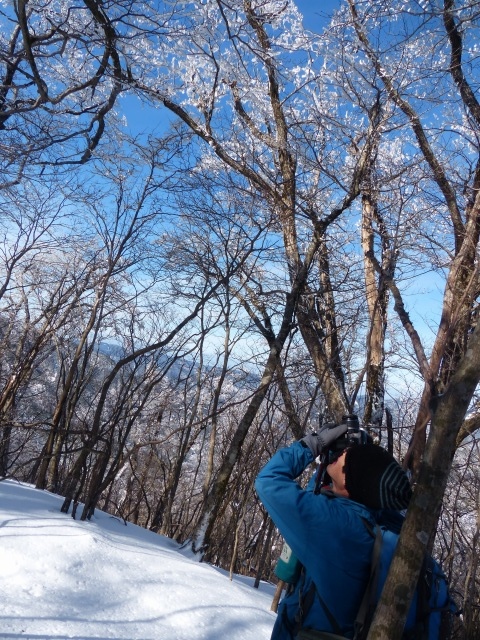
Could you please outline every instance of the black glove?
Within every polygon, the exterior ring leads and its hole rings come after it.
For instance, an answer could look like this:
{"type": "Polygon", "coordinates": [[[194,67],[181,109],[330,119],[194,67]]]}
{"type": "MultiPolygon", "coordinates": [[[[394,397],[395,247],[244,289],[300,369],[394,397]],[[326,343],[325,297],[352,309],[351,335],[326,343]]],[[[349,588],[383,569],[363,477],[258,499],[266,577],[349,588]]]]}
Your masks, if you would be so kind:
{"type": "Polygon", "coordinates": [[[315,458],[321,454],[323,450],[327,448],[338,438],[347,432],[347,424],[343,423],[338,425],[333,425],[329,422],[316,433],[309,434],[299,441],[310,449],[315,458]]]}

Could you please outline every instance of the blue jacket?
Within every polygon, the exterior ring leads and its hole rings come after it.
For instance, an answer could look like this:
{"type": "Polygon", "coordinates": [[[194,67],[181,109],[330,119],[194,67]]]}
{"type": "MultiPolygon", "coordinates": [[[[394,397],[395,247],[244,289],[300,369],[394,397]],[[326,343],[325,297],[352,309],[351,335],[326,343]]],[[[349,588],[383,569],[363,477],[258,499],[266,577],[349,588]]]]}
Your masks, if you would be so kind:
{"type": "Polygon", "coordinates": [[[278,451],[260,472],[256,480],[255,487],[260,499],[285,540],[304,567],[304,575],[280,603],[276,622],[272,634],[272,640],[295,640],[295,616],[299,608],[300,592],[307,593],[313,580],[318,593],[303,622],[303,627],[334,632],[318,596],[322,599],[340,627],[343,635],[352,638],[354,621],[368,580],[374,540],[361,518],[376,525],[371,513],[366,507],[349,499],[341,497],[332,498],[325,494],[315,494],[311,491],[302,489],[295,480],[314,459],[312,452],[299,441],[288,447],[278,451]]]}

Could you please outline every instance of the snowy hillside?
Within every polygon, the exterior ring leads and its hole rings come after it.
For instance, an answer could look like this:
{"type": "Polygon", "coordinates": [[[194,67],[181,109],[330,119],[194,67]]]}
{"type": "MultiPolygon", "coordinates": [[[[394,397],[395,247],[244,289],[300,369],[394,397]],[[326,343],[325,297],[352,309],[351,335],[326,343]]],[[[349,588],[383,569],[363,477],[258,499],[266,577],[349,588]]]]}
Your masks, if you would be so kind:
{"type": "Polygon", "coordinates": [[[193,560],[173,541],[98,511],[90,522],[74,521],[70,516],[60,513],[62,498],[9,480],[0,481],[0,592],[1,596],[0,625],[0,640],[22,639],[29,640],[108,640],[268,640],[275,616],[270,610],[274,587],[262,584],[259,590],[253,588],[253,579],[236,576],[232,582],[224,572],[193,560]]]}

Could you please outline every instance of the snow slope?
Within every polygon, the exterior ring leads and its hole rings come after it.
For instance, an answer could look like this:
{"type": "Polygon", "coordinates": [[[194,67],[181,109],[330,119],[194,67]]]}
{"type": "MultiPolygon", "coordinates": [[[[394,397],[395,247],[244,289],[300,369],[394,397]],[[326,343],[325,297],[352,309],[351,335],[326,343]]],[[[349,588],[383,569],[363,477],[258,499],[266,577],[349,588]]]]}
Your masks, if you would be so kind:
{"type": "Polygon", "coordinates": [[[9,480],[2,480],[0,487],[0,639],[5,640],[107,640],[269,640],[275,616],[270,610],[274,586],[262,583],[258,589],[253,588],[253,579],[236,576],[232,582],[224,572],[192,559],[173,541],[99,511],[90,522],[74,521],[71,516],[60,513],[61,497],[9,480]]]}

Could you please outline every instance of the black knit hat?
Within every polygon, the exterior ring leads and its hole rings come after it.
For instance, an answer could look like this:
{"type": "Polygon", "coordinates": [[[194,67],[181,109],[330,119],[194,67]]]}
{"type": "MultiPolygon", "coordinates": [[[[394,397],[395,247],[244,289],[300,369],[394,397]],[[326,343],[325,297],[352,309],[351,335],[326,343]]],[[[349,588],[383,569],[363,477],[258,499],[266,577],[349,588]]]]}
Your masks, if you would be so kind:
{"type": "Polygon", "coordinates": [[[351,499],[361,503],[370,508],[376,509],[385,508],[399,510],[405,509],[408,505],[412,492],[408,477],[402,468],[390,454],[378,445],[370,444],[352,446],[347,450],[345,460],[345,486],[351,499]]]}

